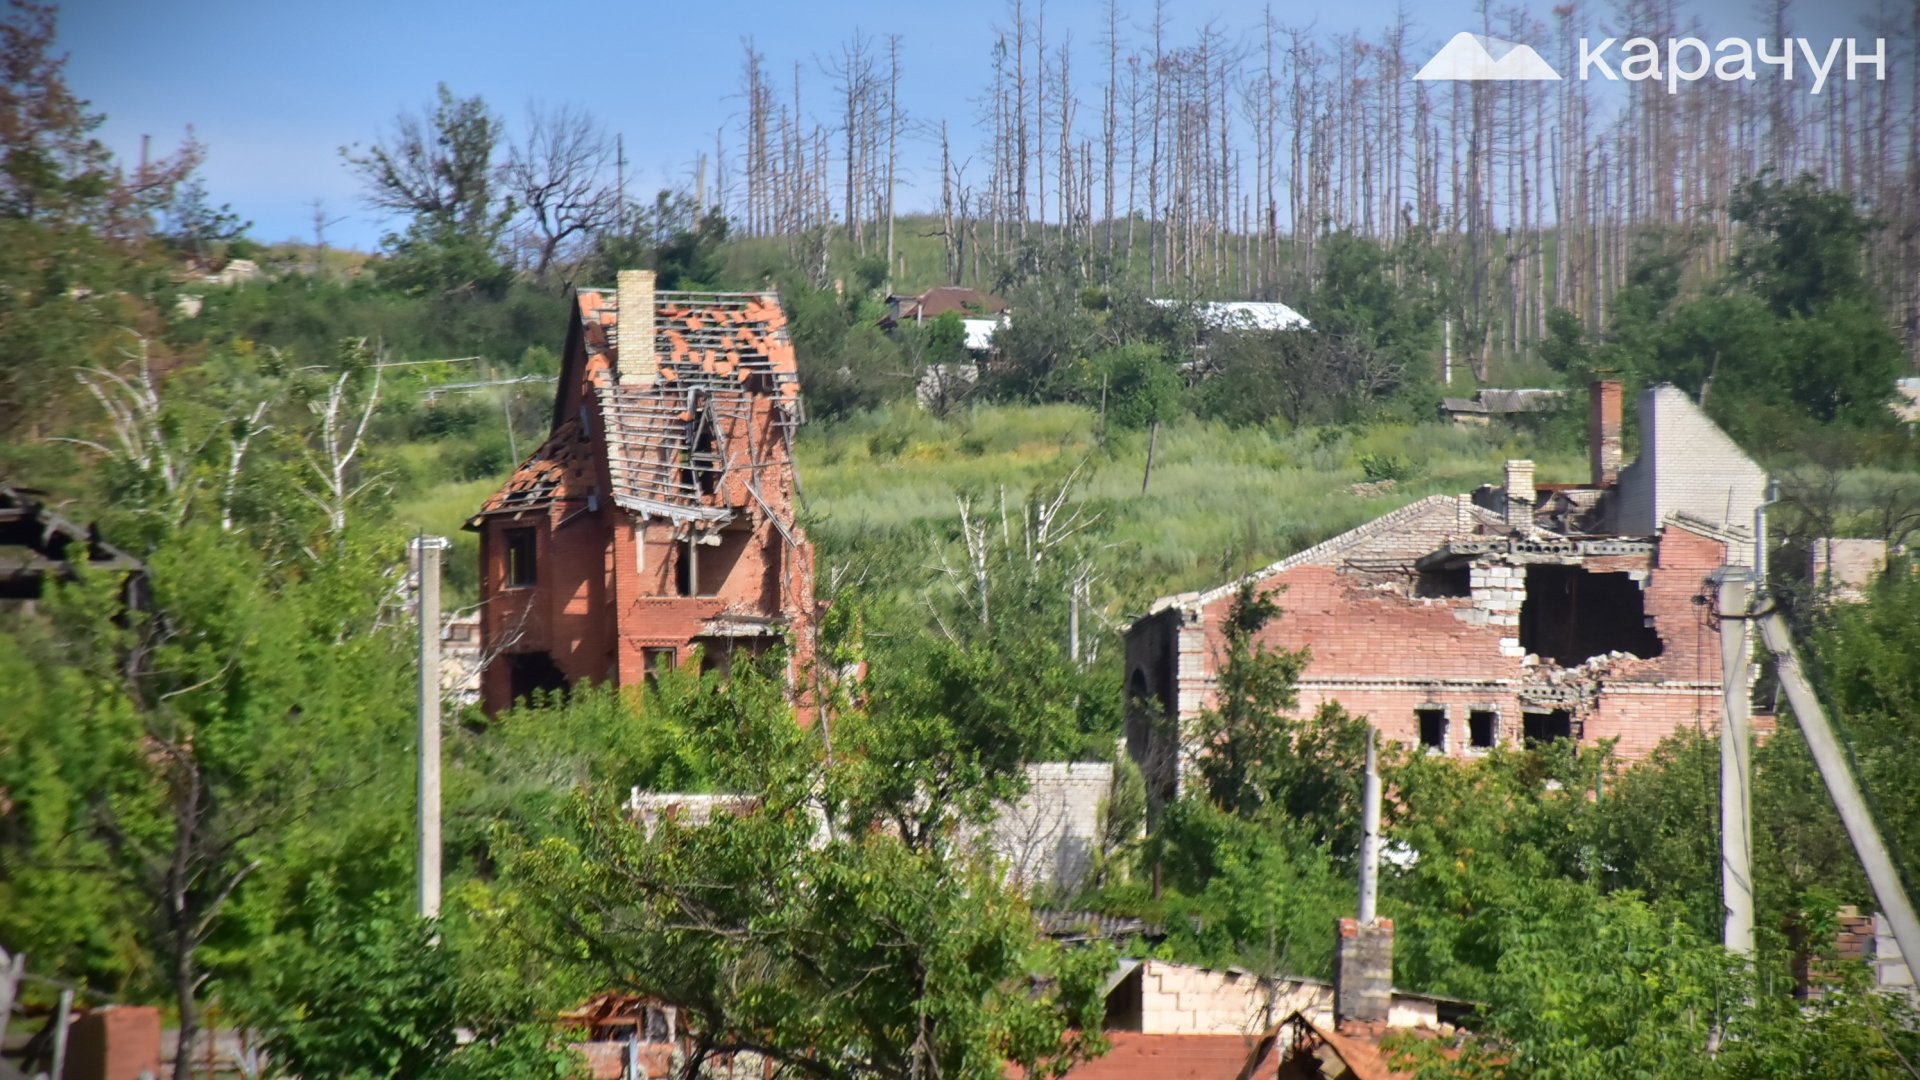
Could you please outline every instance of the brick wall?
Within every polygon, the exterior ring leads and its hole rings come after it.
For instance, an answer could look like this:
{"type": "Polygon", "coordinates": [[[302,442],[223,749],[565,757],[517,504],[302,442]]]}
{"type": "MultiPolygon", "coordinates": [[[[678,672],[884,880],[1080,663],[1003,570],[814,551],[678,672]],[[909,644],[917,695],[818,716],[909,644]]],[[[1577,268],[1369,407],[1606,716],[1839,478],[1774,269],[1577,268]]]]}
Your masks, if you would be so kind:
{"type": "MultiPolygon", "coordinates": [[[[615,676],[615,656],[607,573],[606,511],[573,515],[585,508],[560,501],[547,508],[487,518],[482,527],[482,638],[487,655],[506,653],[547,653],[571,682],[601,682],[615,676]],[[508,586],[506,532],[521,528],[532,529],[535,543],[535,583],[528,587],[508,586]]],[[[510,673],[506,662],[491,662],[482,676],[482,700],[490,712],[510,705],[510,673]]]]}
{"type": "Polygon", "coordinates": [[[1266,982],[1245,971],[1210,969],[1149,960],[1142,962],[1140,974],[1140,1030],[1146,1034],[1244,1034],[1262,1031],[1296,1011],[1331,1013],[1332,991],[1330,985],[1313,981],[1286,979],[1266,982]]]}
{"type": "Polygon", "coordinates": [[[1007,862],[1011,881],[1025,888],[1070,893],[1080,888],[1091,872],[1100,841],[1101,812],[1112,784],[1112,764],[1104,762],[1031,764],[1027,768],[1028,792],[1017,801],[1001,808],[989,830],[990,844],[996,855],[1007,862]]]}
{"type": "Polygon", "coordinates": [[[1737,565],[1753,566],[1750,534],[1756,509],[1764,498],[1768,476],[1681,391],[1668,384],[1643,390],[1639,402],[1641,456],[1622,474],[1614,521],[1619,532],[1647,536],[1678,512],[1748,533],[1750,539],[1734,552],[1737,565]]]}
{"type": "MultiPolygon", "coordinates": [[[[1659,657],[1597,659],[1570,671],[1529,660],[1519,646],[1518,614],[1527,597],[1523,564],[1476,560],[1467,596],[1416,597],[1384,575],[1357,572],[1349,563],[1364,558],[1364,549],[1340,564],[1308,563],[1289,567],[1264,579],[1262,589],[1277,588],[1282,615],[1263,630],[1259,641],[1271,649],[1310,649],[1311,659],[1298,686],[1303,716],[1328,701],[1369,717],[1385,737],[1418,744],[1417,708],[1440,709],[1446,718],[1446,754],[1470,755],[1469,716],[1475,710],[1495,713],[1497,740],[1508,745],[1520,739],[1526,712],[1565,708],[1573,714],[1574,732],[1586,742],[1618,737],[1623,756],[1639,758],[1678,727],[1718,727],[1720,669],[1718,635],[1705,597],[1707,576],[1725,560],[1726,543],[1678,525],[1662,531],[1652,555],[1600,555],[1578,561],[1589,572],[1628,574],[1640,587],[1644,610],[1663,646],[1659,657]]],[[[1200,607],[1197,622],[1180,625],[1178,711],[1187,721],[1212,705],[1218,665],[1225,654],[1224,621],[1233,597],[1222,593],[1200,607]]],[[[1179,622],[1162,613],[1149,633],[1129,646],[1129,663],[1150,671],[1165,667],[1168,631],[1179,622]]]]}

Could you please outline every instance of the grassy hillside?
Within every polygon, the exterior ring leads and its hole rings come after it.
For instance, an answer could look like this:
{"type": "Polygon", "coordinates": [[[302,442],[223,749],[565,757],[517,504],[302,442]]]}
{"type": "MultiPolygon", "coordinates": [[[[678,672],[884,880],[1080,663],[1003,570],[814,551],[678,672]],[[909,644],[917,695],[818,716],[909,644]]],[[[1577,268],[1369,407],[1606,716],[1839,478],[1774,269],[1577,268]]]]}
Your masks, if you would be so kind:
{"type": "Polygon", "coordinates": [[[1079,504],[1100,517],[1101,569],[1126,600],[1138,605],[1160,594],[1202,586],[1275,559],[1429,494],[1458,492],[1499,480],[1501,463],[1510,456],[1535,458],[1541,482],[1580,479],[1586,472],[1584,453],[1561,441],[1512,429],[1474,429],[1435,424],[1305,429],[1232,429],[1187,418],[1162,427],[1156,440],[1152,480],[1142,494],[1148,438],[1145,432],[1116,433],[1102,445],[1096,415],[1075,406],[982,405],[946,422],[902,405],[840,423],[807,427],[799,444],[799,465],[821,565],[850,564],[909,584],[956,528],[956,495],[971,494],[1017,503],[1035,485],[1054,486],[1073,473],[1079,504]],[[1391,486],[1354,489],[1368,480],[1363,461],[1401,473],[1391,486]]]}

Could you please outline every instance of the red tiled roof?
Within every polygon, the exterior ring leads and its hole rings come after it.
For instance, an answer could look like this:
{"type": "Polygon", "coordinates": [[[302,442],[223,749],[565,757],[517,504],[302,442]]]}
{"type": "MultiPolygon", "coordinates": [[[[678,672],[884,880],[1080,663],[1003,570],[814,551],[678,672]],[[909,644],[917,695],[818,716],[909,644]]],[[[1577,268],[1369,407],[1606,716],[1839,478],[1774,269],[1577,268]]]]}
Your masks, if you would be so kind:
{"type": "Polygon", "coordinates": [[[505,484],[484,503],[479,515],[545,507],[556,501],[585,498],[593,483],[594,460],[591,440],[586,436],[579,417],[565,420],[518,468],[505,484]]]}
{"type": "Polygon", "coordinates": [[[977,311],[987,314],[996,314],[1007,310],[1007,303],[1000,298],[971,288],[954,286],[940,286],[929,290],[916,299],[922,315],[930,318],[949,312],[968,314],[977,311]]]}
{"type": "Polygon", "coordinates": [[[1068,1071],[1062,1080],[1237,1080],[1252,1073],[1271,1057],[1272,1040],[1238,1035],[1151,1035],[1134,1032],[1108,1032],[1109,1053],[1076,1066],[1068,1071]]]}
{"type": "MultiPolygon", "coordinates": [[[[800,391],[794,353],[778,298],[770,294],[662,292],[655,294],[654,365],[619,365],[618,292],[583,288],[577,294],[587,364],[583,373],[601,418],[612,499],[625,508],[681,520],[720,522],[732,517],[746,495],[745,485],[721,483],[725,476],[752,477],[773,447],[755,444],[756,402],[771,401],[776,427],[797,425],[801,418],[800,391]]],[[[481,515],[544,506],[558,499],[587,495],[596,446],[578,418],[567,418],[484,505],[481,515]]]]}

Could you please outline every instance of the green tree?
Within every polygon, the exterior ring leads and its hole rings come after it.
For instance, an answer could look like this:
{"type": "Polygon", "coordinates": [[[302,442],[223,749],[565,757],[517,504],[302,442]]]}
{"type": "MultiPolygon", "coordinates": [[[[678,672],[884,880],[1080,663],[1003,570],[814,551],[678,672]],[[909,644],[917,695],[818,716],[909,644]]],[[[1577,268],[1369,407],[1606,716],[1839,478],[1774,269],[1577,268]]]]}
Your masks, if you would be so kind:
{"type": "Polygon", "coordinates": [[[1348,854],[1356,846],[1359,775],[1367,746],[1367,722],[1328,704],[1305,722],[1292,714],[1301,701],[1294,687],[1310,658],[1308,650],[1275,650],[1260,640],[1261,631],[1282,613],[1278,603],[1251,583],[1243,581],[1223,624],[1226,649],[1213,706],[1194,721],[1193,743],[1205,749],[1194,760],[1194,770],[1213,805],[1242,817],[1256,817],[1268,806],[1307,826],[1312,840],[1348,854]]]}
{"type": "Polygon", "coordinates": [[[265,1036],[261,1042],[275,1068],[287,1075],[307,1077],[423,1077],[437,1080],[550,1077],[556,1080],[575,1075],[576,1055],[558,1048],[559,1029],[541,1015],[552,1011],[510,965],[486,954],[473,926],[461,920],[423,920],[391,896],[380,892],[360,903],[348,903],[326,884],[318,883],[302,905],[305,928],[276,940],[259,960],[257,980],[231,1002],[242,1018],[265,1036]]]}
{"type": "Polygon", "coordinates": [[[1179,413],[1182,384],[1178,374],[1165,358],[1164,350],[1156,345],[1136,343],[1101,350],[1087,360],[1078,396],[1091,407],[1104,410],[1106,421],[1112,427],[1124,430],[1137,430],[1154,422],[1172,420],[1179,413]]]}
{"type": "Polygon", "coordinates": [[[429,113],[401,112],[388,133],[363,151],[342,147],[341,156],[362,181],[369,206],[405,216],[404,228],[385,237],[388,261],[381,273],[401,290],[424,294],[478,291],[496,297],[504,290],[511,274],[500,259],[501,237],[513,210],[510,199],[495,195],[495,157],[504,126],[480,97],[457,98],[443,82],[429,113]]]}
{"type": "MultiPolygon", "coordinates": [[[[639,829],[605,792],[576,796],[563,835],[524,850],[509,865],[523,908],[522,930],[557,955],[578,956],[594,981],[675,1002],[686,1010],[694,1045],[692,1068],[716,1054],[752,1050],[781,1066],[828,1078],[923,1076],[1000,1077],[1009,1061],[1049,1074],[1098,1044],[1099,982],[1111,960],[1104,949],[1065,952],[1040,938],[1024,905],[992,868],[962,849],[914,844],[900,830],[864,828],[841,817],[837,808],[874,802],[860,790],[875,774],[865,769],[826,765],[820,741],[796,726],[776,675],[736,668],[729,692],[708,699],[714,711],[689,732],[723,768],[715,783],[724,791],[751,792],[734,812],[719,812],[703,825],[666,818],[639,829]]],[[[841,761],[852,752],[837,742],[841,761]]]]}

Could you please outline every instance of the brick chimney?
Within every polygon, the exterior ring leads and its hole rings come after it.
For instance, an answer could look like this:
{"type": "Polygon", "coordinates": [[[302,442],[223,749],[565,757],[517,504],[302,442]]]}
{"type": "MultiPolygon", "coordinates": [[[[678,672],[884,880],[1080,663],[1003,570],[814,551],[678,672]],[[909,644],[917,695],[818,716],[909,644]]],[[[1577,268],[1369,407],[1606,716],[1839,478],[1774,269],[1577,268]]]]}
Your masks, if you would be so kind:
{"type": "Polygon", "coordinates": [[[1392,995],[1392,958],[1394,931],[1392,920],[1378,919],[1364,923],[1355,918],[1338,919],[1333,970],[1334,1013],[1336,1024],[1352,1021],[1383,1024],[1389,1020],[1392,995]]]}
{"type": "Polygon", "coordinates": [[[1603,379],[1590,383],[1590,414],[1589,439],[1591,474],[1591,485],[1596,488],[1614,487],[1617,483],[1622,460],[1622,384],[1619,380],[1603,379]]]}
{"type": "Polygon", "coordinates": [[[658,370],[655,352],[655,272],[650,270],[621,270],[617,276],[617,343],[614,359],[616,382],[643,385],[653,382],[658,370]]]}
{"type": "Polygon", "coordinates": [[[1526,459],[1510,459],[1505,464],[1505,480],[1504,484],[1506,524],[1511,531],[1530,532],[1534,529],[1534,462],[1526,459]]]}

